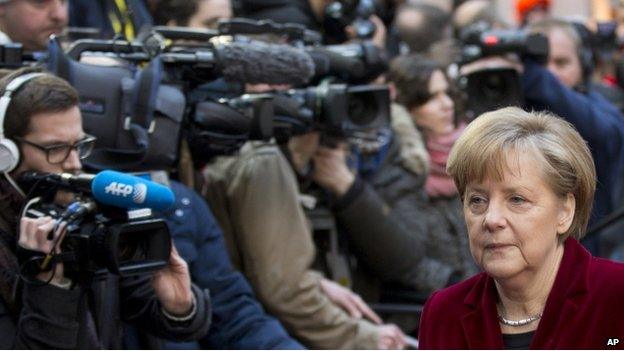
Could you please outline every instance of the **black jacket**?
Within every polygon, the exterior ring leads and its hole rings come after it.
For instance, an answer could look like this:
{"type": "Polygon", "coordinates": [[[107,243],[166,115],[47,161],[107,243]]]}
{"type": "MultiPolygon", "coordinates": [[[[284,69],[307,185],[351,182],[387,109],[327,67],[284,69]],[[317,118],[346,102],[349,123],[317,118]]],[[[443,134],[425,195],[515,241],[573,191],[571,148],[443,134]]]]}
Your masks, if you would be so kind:
{"type": "Polygon", "coordinates": [[[384,282],[394,282],[414,290],[420,298],[426,298],[431,292],[444,287],[454,280],[466,278],[478,271],[469,253],[466,230],[462,214],[461,204],[458,197],[432,199],[424,191],[425,174],[416,174],[406,168],[402,159],[396,135],[379,170],[366,181],[360,181],[361,190],[355,190],[358,186],[357,181],[349,192],[354,192],[353,199],[337,207],[335,212],[339,223],[343,228],[356,255],[371,271],[384,282]]]}

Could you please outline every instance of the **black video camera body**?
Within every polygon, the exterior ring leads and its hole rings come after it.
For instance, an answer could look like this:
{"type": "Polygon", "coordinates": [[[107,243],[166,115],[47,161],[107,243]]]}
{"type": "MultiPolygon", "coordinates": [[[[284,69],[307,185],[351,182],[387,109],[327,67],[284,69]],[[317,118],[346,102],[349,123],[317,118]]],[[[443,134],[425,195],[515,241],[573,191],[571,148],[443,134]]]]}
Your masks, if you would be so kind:
{"type": "MultiPolygon", "coordinates": [[[[57,229],[61,224],[66,225],[65,235],[61,237],[61,253],[56,255],[56,261],[64,263],[64,272],[67,277],[79,281],[102,277],[109,273],[126,276],[156,271],[168,264],[171,247],[171,236],[167,225],[164,220],[154,218],[151,209],[147,208],[129,210],[100,203],[88,192],[73,186],[61,185],[45,176],[34,176],[29,174],[29,179],[23,176],[20,180],[21,185],[32,183],[35,177],[34,185],[30,187],[30,193],[39,195],[28,202],[23,212],[25,217],[36,218],[48,216],[57,221],[57,229]],[[72,194],[76,199],[67,206],[55,204],[54,198],[60,189],[72,194]]],[[[44,271],[45,267],[39,266],[44,271]]]]}
{"type": "MultiPolygon", "coordinates": [[[[492,30],[487,23],[480,22],[465,29],[460,36],[463,46],[462,51],[461,64],[467,64],[485,57],[503,55],[511,53],[523,58],[528,57],[543,64],[547,61],[549,50],[548,38],[541,34],[528,32],[520,30],[492,30]]],[[[485,112],[507,106],[521,106],[524,102],[519,73],[512,67],[499,67],[479,70],[466,75],[459,78],[459,88],[467,94],[467,100],[465,106],[466,119],[471,120],[485,112]]]]}
{"type": "Polygon", "coordinates": [[[547,60],[549,52],[549,45],[548,38],[542,34],[538,33],[532,33],[522,30],[505,30],[491,29],[489,25],[483,22],[479,22],[464,29],[460,35],[460,40],[463,44],[462,53],[462,63],[468,63],[484,57],[502,55],[509,53],[515,53],[522,57],[529,56],[536,61],[544,64],[547,60]]]}

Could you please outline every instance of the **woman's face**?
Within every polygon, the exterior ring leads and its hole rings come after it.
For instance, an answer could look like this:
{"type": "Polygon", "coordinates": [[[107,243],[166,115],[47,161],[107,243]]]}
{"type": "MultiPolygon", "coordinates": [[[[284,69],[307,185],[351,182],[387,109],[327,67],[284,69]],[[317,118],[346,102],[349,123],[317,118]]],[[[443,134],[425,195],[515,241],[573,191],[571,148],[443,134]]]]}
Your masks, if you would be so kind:
{"type": "Polygon", "coordinates": [[[429,81],[429,87],[430,99],[422,105],[415,107],[410,110],[414,123],[426,132],[436,135],[443,134],[447,134],[453,131],[454,127],[454,105],[453,100],[448,96],[449,85],[445,76],[439,69],[433,72],[429,81]]]}
{"type": "Polygon", "coordinates": [[[558,239],[558,235],[567,232],[573,219],[575,203],[574,198],[571,194],[564,198],[557,196],[545,181],[541,165],[535,151],[521,153],[518,157],[514,151],[508,155],[509,170],[503,171],[503,181],[493,181],[487,178],[482,182],[473,182],[467,185],[464,201],[464,212],[469,234],[470,248],[473,258],[486,272],[495,278],[501,279],[512,278],[524,272],[535,272],[544,267],[551,267],[562,252],[563,246],[558,239]]]}

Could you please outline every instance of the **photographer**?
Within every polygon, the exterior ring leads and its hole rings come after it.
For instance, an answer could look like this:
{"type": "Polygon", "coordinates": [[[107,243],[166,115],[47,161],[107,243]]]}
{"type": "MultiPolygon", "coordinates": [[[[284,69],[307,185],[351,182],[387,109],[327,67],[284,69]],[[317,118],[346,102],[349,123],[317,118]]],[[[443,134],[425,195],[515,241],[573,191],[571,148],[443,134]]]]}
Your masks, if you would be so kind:
{"type": "Polygon", "coordinates": [[[68,21],[68,15],[67,0],[31,1],[9,0],[2,0],[0,3],[0,44],[4,44],[14,42],[22,43],[25,50],[30,51],[36,51],[45,50],[47,46],[48,40],[51,34],[61,34],[67,25],[68,21]]]}
{"type": "MultiPolygon", "coordinates": [[[[93,146],[94,139],[83,132],[77,92],[63,80],[48,74],[34,75],[32,69],[23,69],[10,74],[1,81],[4,105],[9,107],[1,119],[5,132],[2,138],[3,146],[14,142],[18,149],[2,154],[3,173],[5,177],[2,181],[2,261],[3,274],[2,289],[2,348],[120,348],[120,319],[162,337],[177,340],[195,340],[206,334],[210,323],[209,299],[206,293],[191,284],[188,266],[173,249],[168,265],[152,276],[140,275],[120,279],[109,274],[103,285],[89,280],[73,281],[63,276],[63,263],[56,263],[52,272],[43,272],[24,280],[22,291],[16,295],[6,294],[14,289],[20,292],[17,277],[23,277],[15,252],[27,250],[48,253],[55,238],[48,236],[55,223],[49,216],[38,219],[20,218],[18,212],[24,201],[22,192],[13,180],[25,171],[79,173],[82,167],[80,160],[88,156],[93,146]],[[96,313],[93,302],[107,311],[108,319],[96,313]],[[116,288],[120,289],[118,294],[102,294],[116,288]],[[19,226],[19,233],[13,230],[19,226]]],[[[72,198],[71,194],[59,190],[56,197],[57,204],[67,203],[72,198]]]]}
{"type": "MultiPolygon", "coordinates": [[[[324,278],[311,269],[315,251],[312,235],[303,210],[296,175],[281,151],[276,145],[260,142],[249,142],[241,150],[238,156],[219,157],[202,170],[206,183],[202,193],[209,202],[224,233],[233,264],[246,275],[261,301],[269,312],[278,317],[290,333],[310,348],[359,349],[375,349],[402,348],[404,344],[402,332],[395,325],[380,325],[380,320],[357,295],[324,278]]],[[[298,138],[314,138],[314,133],[309,133],[298,138]]]]}
{"type": "Polygon", "coordinates": [[[425,299],[431,292],[454,283],[476,271],[468,255],[468,244],[465,238],[465,228],[461,223],[460,203],[456,191],[443,172],[446,151],[463,128],[462,124],[455,125],[452,100],[448,95],[449,85],[440,68],[433,62],[419,55],[399,56],[392,62],[389,77],[393,84],[397,102],[392,109],[392,132],[387,144],[368,150],[355,150],[356,173],[352,174],[347,168],[344,155],[338,150],[323,149],[314,158],[314,180],[335,195],[334,212],[356,255],[384,283],[397,283],[411,290],[415,299],[425,299]],[[382,227],[383,223],[397,225],[393,231],[382,227]],[[341,187],[334,186],[341,179],[347,179],[341,187]]]}

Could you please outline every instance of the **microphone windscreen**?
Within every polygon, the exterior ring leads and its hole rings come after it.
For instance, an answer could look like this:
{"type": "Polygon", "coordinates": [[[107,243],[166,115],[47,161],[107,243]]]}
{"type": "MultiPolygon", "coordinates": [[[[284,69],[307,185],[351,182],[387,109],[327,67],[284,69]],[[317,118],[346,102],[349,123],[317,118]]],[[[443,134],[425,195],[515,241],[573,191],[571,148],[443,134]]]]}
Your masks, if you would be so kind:
{"type": "Polygon", "coordinates": [[[336,52],[322,48],[312,48],[307,51],[314,63],[315,67],[315,78],[322,78],[331,75],[335,75],[340,76],[345,75],[351,78],[360,78],[366,74],[366,64],[361,60],[354,57],[347,57],[336,52]]]}
{"type": "Polygon", "coordinates": [[[269,44],[257,41],[249,43],[233,43],[226,45],[217,46],[217,59],[221,73],[226,80],[255,84],[280,84],[299,85],[307,83],[314,74],[315,70],[314,63],[311,58],[304,50],[281,44],[269,44]]]}
{"type": "Polygon", "coordinates": [[[168,209],[174,204],[175,197],[171,189],[163,185],[135,176],[119,172],[109,170],[105,170],[96,175],[91,185],[92,194],[96,201],[108,205],[123,208],[150,208],[154,210],[161,211],[168,209]]]}

